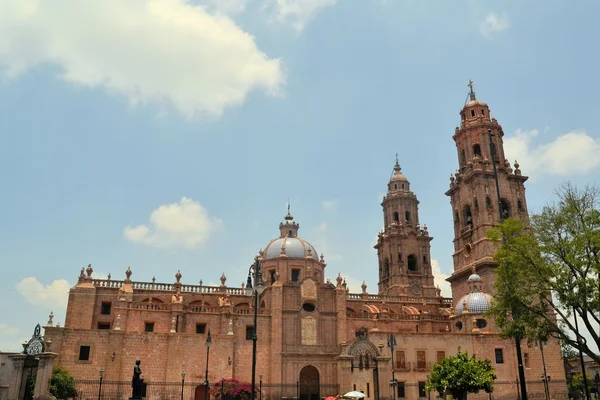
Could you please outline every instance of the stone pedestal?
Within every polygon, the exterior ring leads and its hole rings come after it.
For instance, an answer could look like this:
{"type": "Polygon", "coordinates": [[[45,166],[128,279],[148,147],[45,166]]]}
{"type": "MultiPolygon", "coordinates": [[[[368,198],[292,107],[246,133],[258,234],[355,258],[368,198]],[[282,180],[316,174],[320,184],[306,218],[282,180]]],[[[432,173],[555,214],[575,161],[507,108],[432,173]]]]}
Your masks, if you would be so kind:
{"type": "Polygon", "coordinates": [[[13,369],[12,376],[10,382],[8,390],[8,399],[18,399],[23,398],[23,394],[21,390],[23,378],[24,362],[25,364],[26,355],[22,354],[16,354],[8,356],[12,360],[13,369]]]}
{"type": "Polygon", "coordinates": [[[40,354],[36,379],[36,383],[34,391],[34,399],[39,399],[44,395],[48,395],[49,387],[55,360],[59,355],[56,353],[46,352],[40,354]]]}

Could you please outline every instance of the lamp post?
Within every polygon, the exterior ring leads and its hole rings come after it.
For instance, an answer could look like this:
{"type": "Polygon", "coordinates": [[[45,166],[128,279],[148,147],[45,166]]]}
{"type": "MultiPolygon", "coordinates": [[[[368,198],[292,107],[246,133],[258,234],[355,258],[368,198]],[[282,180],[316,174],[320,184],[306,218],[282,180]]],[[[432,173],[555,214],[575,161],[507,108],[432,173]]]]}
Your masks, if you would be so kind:
{"type": "Polygon", "coordinates": [[[550,400],[549,385],[549,376],[547,375],[547,371],[546,367],[544,353],[543,348],[544,344],[540,339],[539,343],[542,361],[543,367],[543,372],[542,379],[544,386],[545,392],[545,396],[546,400],[550,400]]]}
{"type": "Polygon", "coordinates": [[[392,374],[392,380],[390,384],[392,388],[393,394],[394,392],[392,399],[397,399],[397,395],[396,386],[397,383],[395,377],[394,351],[394,347],[396,344],[395,338],[394,334],[390,333],[389,335],[388,333],[388,345],[391,349],[391,362],[392,366],[391,370],[392,374]]]}
{"type": "Polygon", "coordinates": [[[575,306],[573,306],[573,315],[575,326],[577,338],[579,354],[580,362],[581,364],[583,381],[585,396],[587,400],[590,400],[591,398],[588,386],[587,377],[583,355],[581,348],[585,344],[584,339],[579,333],[578,326],[578,320],[575,306]]]}
{"type": "MultiPolygon", "coordinates": [[[[428,383],[430,376],[430,375],[428,372],[426,375],[426,384],[428,383]]],[[[428,400],[429,400],[431,399],[430,394],[431,396],[431,392],[429,391],[428,391],[428,400]]]]}
{"type": "Polygon", "coordinates": [[[262,379],[263,375],[261,374],[259,374],[259,400],[262,400],[262,379]]]}
{"type": "Polygon", "coordinates": [[[99,387],[98,398],[98,400],[102,399],[101,398],[102,391],[103,377],[104,373],[104,369],[100,369],[99,387]]]}
{"type": "Polygon", "coordinates": [[[181,400],[183,400],[184,396],[184,391],[185,375],[185,371],[182,371],[181,376],[182,380],[181,393],[181,400]]]}
{"type": "Polygon", "coordinates": [[[206,343],[207,352],[206,361],[205,377],[204,386],[205,386],[204,391],[204,400],[208,400],[208,392],[209,380],[208,382],[209,357],[210,347],[212,343],[210,329],[207,334],[206,343]]]}
{"type": "Polygon", "coordinates": [[[252,356],[252,368],[251,389],[252,391],[251,396],[251,400],[255,400],[255,388],[256,384],[255,380],[256,370],[256,361],[257,329],[257,318],[259,303],[259,297],[264,289],[264,283],[262,279],[261,267],[259,258],[255,256],[255,260],[254,264],[250,266],[246,286],[246,294],[249,296],[254,295],[254,313],[253,332],[252,339],[253,343],[252,356]],[[254,267],[254,288],[252,282],[252,270],[254,267]]]}
{"type": "MultiPolygon", "coordinates": [[[[496,189],[497,193],[498,211],[501,223],[504,218],[502,210],[502,204],[496,162],[496,148],[493,142],[491,129],[488,129],[488,135],[490,147],[490,155],[492,163],[496,189]]],[[[515,337],[515,344],[517,357],[519,378],[521,396],[521,400],[528,400],[524,369],[521,348],[521,339],[518,334],[515,337]]]]}

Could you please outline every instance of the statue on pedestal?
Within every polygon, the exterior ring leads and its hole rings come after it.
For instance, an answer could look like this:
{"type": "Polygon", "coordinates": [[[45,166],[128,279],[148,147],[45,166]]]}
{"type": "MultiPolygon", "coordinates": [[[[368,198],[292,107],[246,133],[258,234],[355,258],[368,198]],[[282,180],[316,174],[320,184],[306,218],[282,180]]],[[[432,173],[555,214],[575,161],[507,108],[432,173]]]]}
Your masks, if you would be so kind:
{"type": "Polygon", "coordinates": [[[137,359],[136,361],[133,373],[132,384],[132,396],[129,400],[141,400],[145,394],[143,378],[142,380],[140,376],[142,372],[140,367],[141,361],[137,359]]]}

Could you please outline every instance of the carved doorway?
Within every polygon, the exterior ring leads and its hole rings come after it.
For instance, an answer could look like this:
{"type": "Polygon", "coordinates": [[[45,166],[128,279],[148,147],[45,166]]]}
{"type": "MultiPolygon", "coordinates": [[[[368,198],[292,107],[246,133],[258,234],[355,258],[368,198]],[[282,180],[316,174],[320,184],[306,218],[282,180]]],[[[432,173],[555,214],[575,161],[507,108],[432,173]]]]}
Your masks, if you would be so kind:
{"type": "Polygon", "coordinates": [[[312,365],[308,365],[303,368],[300,372],[299,380],[299,384],[300,400],[320,400],[320,384],[319,373],[317,369],[312,365]]]}
{"type": "Polygon", "coordinates": [[[197,400],[210,400],[210,394],[208,388],[204,385],[200,385],[196,387],[194,399],[197,400]]]}

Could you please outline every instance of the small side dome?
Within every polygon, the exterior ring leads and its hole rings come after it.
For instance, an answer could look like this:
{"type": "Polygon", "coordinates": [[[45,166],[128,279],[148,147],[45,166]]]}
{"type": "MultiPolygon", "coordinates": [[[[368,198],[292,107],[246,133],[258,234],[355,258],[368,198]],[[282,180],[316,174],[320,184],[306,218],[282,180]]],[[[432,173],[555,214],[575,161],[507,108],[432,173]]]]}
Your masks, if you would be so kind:
{"type": "Polygon", "coordinates": [[[462,297],[458,302],[456,309],[455,315],[458,316],[462,314],[465,310],[471,313],[484,313],[489,311],[493,297],[486,293],[478,292],[470,293],[462,297]]]}

